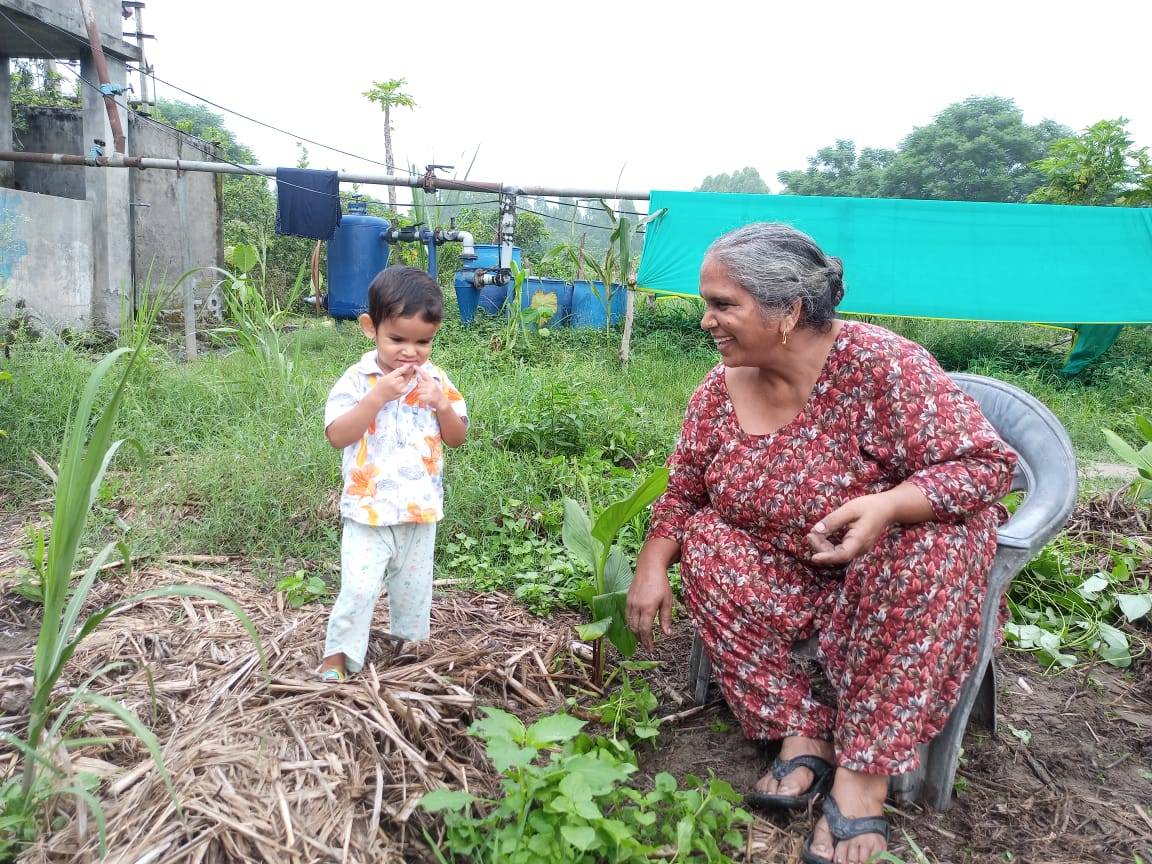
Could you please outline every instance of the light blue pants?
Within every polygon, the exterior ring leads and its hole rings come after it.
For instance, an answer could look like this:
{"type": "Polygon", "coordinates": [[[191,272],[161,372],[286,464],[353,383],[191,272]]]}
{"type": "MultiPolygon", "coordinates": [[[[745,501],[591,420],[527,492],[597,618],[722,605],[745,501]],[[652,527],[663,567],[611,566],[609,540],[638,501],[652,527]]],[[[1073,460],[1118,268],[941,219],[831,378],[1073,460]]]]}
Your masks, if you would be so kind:
{"type": "Polygon", "coordinates": [[[433,572],[433,557],[436,529],[436,523],[407,524],[375,527],[345,519],[343,527],[341,554],[341,587],[329,617],[324,655],[345,654],[347,672],[356,673],[363,667],[375,606],[381,590],[386,585],[389,598],[389,633],[403,639],[414,641],[428,639],[429,633],[433,572]]]}

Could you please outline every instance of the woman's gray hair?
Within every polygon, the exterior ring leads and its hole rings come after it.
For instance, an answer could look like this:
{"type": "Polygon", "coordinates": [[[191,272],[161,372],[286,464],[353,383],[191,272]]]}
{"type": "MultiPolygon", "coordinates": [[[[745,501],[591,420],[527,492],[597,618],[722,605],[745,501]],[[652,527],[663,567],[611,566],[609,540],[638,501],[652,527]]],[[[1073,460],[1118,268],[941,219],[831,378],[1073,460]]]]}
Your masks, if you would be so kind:
{"type": "Polygon", "coordinates": [[[705,255],[722,265],[733,280],[750,293],[765,314],[787,312],[797,300],[801,301],[800,326],[827,332],[843,294],[843,267],[840,259],[825,254],[811,237],[783,223],[760,222],[750,224],[722,235],[710,245],[705,255]]]}

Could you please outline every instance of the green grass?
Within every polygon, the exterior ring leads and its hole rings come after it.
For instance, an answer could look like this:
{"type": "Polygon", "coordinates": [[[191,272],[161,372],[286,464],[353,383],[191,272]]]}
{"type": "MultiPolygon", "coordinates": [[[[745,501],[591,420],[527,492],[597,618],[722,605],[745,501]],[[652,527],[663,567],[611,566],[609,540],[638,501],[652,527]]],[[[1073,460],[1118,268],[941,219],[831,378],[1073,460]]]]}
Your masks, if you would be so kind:
{"type": "MultiPolygon", "coordinates": [[[[292,336],[301,363],[295,384],[282,384],[257,373],[246,354],[222,349],[185,365],[156,350],[146,360],[123,406],[121,429],[138,440],[145,456],[126,451],[111,473],[95,519],[105,534],[116,531],[116,514],[130,513],[128,539],[135,553],[237,553],[275,563],[305,559],[325,565],[338,561],[338,522],[335,503],[340,461],[321,433],[323,405],[330,384],[369,346],[354,324],[311,320],[292,336]]],[[[616,360],[617,339],[598,332],[558,330],[519,358],[490,351],[493,323],[464,329],[449,315],[433,353],[468,398],[473,424],[467,445],[447,455],[448,514],[440,529],[445,542],[460,533],[479,539],[490,562],[525,560],[524,539],[534,536],[559,544],[562,494],[582,498],[581,474],[597,503],[630,490],[632,467],[650,468],[662,462],[673,444],[689,393],[716,359],[689,303],[650,309],[641,304],[632,364],[623,371],[616,360]],[[555,420],[557,403],[567,412],[567,448],[532,441],[523,431],[555,420]]],[[[935,351],[947,367],[994,375],[1021,385],[1051,406],[1067,427],[1082,458],[1113,459],[1099,430],[1104,425],[1132,438],[1134,414],[1152,404],[1152,333],[1128,331],[1100,366],[1069,382],[1056,375],[1064,354],[1047,348],[1062,332],[1034,327],[886,320],[935,351]]],[[[9,508],[50,497],[50,486],[30,456],[34,450],[52,462],[69,406],[92,368],[93,355],[43,342],[16,342],[3,366],[14,378],[0,400],[0,475],[9,508]]]]}

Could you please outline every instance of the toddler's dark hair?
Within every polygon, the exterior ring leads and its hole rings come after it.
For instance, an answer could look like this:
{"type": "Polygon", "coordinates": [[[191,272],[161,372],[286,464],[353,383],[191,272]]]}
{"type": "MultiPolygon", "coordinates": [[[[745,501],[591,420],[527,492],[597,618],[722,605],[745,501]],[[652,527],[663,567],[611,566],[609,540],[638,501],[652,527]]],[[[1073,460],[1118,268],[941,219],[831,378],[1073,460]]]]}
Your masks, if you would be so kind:
{"type": "Polygon", "coordinates": [[[378,273],[368,288],[368,313],[375,328],[390,318],[420,316],[428,323],[440,323],[443,319],[443,293],[436,280],[420,269],[404,266],[391,266],[378,273]]]}

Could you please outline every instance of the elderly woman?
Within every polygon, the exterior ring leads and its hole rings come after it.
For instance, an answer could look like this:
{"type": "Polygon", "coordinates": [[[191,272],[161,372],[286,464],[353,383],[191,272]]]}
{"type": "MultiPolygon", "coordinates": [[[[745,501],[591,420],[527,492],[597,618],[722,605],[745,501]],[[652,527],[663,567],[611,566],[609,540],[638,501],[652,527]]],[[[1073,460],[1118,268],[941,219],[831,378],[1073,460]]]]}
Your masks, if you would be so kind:
{"type": "Polygon", "coordinates": [[[667,572],[680,562],[685,606],[702,639],[724,696],[750,740],[782,740],[779,757],[747,798],[753,806],[800,808],[824,792],[823,815],[805,846],[804,861],[861,864],[886,847],[888,827],[882,816],[889,777],[917,767],[917,746],[940,732],[975,657],[981,609],[1004,510],[997,502],[1009,489],[1015,459],[976,406],[921,347],[877,326],[834,318],[842,293],[842,266],[804,234],[785,225],[760,222],[724,235],[710,246],[701,269],[700,293],[707,306],[700,325],[713,336],[722,362],[705,377],[690,401],[674,453],[668,490],[656,504],[628,600],[629,624],[649,647],[654,618],[668,634],[673,600],[667,572]],[[789,654],[794,644],[818,634],[817,656],[836,695],[834,707],[816,698],[809,675],[789,654]]]}

